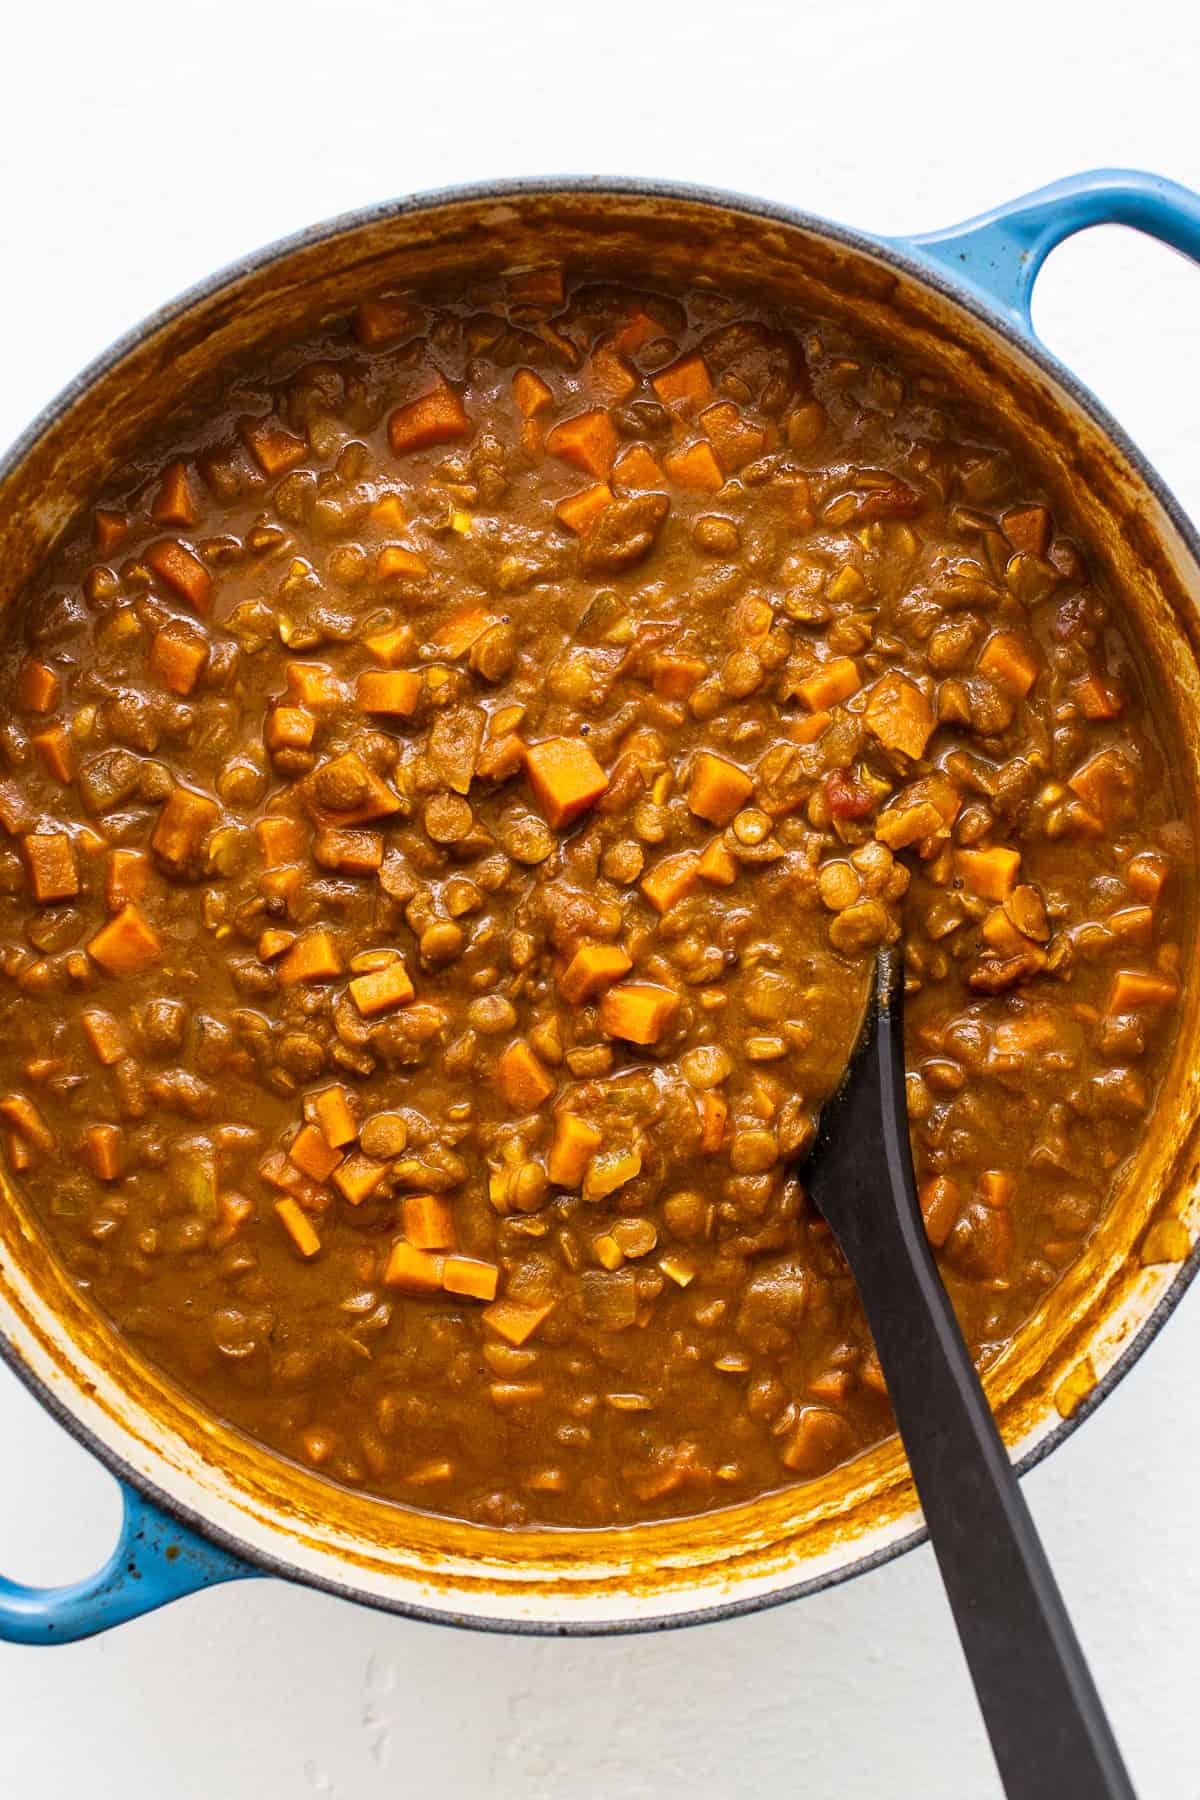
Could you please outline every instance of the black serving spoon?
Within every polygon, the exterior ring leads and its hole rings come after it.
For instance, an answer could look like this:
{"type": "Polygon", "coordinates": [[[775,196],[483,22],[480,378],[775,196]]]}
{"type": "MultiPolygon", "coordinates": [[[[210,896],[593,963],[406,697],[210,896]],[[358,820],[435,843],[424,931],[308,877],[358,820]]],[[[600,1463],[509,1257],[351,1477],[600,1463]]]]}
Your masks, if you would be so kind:
{"type": "Polygon", "coordinates": [[[809,1193],[840,1245],[858,1285],[942,1576],[1008,1800],[1131,1800],[1134,1790],[931,1254],[917,1201],[907,1122],[902,1025],[902,958],[894,951],[880,952],[865,1023],[843,1085],[825,1108],[804,1177],[809,1193]]]}

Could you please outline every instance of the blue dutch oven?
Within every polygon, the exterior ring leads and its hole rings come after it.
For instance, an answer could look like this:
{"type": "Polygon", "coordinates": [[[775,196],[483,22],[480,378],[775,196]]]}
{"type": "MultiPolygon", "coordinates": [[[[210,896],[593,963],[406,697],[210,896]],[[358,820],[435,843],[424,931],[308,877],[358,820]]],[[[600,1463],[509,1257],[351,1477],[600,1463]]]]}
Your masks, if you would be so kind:
{"type": "MultiPolygon", "coordinates": [[[[762,201],[695,189],[618,180],[521,181],[429,194],[338,219],[266,249],[191,291],[116,345],[53,402],[0,464],[0,602],[10,605],[68,523],[130,447],[216,365],[334,314],[377,287],[474,278],[546,259],[637,278],[705,279],[810,313],[852,314],[861,329],[935,368],[1042,468],[1132,610],[1161,705],[1174,714],[1186,793],[1200,791],[1200,544],[1163,483],[1095,400],[1035,339],[1029,305],[1044,257],[1072,233],[1112,221],[1142,230],[1200,261],[1200,196],[1146,173],[1099,171],[1067,179],[952,229],[910,239],[877,239],[762,201]]],[[[18,1195],[6,1185],[0,1209],[0,1351],[25,1384],[122,1482],[125,1521],[111,1558],[91,1579],[42,1590],[0,1581],[0,1638],[41,1645],[83,1638],[212,1584],[270,1573],[411,1616],[494,1629],[559,1633],[649,1629],[733,1614],[797,1596],[869,1568],[919,1542],[921,1517],[895,1440],[818,1481],[707,1518],[617,1531],[508,1533],[443,1521],[340,1489],[241,1438],[124,1348],[48,1254],[18,1195]]],[[[1089,1248],[988,1375],[988,1392],[1011,1452],[1025,1469],[1062,1441],[1140,1355],[1182,1296],[1200,1261],[1200,1068],[1196,992],[1186,995],[1177,1050],[1148,1138],[1089,1248]]]]}

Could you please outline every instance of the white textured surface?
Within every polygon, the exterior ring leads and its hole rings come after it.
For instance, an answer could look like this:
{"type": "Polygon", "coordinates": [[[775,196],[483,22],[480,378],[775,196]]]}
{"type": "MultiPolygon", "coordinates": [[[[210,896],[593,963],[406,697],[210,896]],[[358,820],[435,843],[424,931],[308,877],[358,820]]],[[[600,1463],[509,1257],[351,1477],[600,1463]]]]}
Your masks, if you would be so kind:
{"type": "MultiPolygon", "coordinates": [[[[569,170],[659,174],[742,188],[884,232],[935,227],[1073,169],[1108,163],[1153,167],[1200,188],[1198,14],[1160,1],[970,8],[940,0],[783,6],[776,0],[694,4],[443,1],[412,7],[390,0],[197,0],[191,7],[69,1],[9,10],[0,72],[0,164],[6,171],[0,326],[0,439],[7,441],[84,361],[169,294],[266,238],[395,192],[484,176],[569,170]]],[[[44,1653],[0,1647],[0,1792],[17,1800],[289,1800],[496,1794],[502,1800],[664,1800],[802,1794],[835,1800],[985,1800],[999,1792],[928,1550],[845,1588],[750,1620],[655,1639],[553,1643],[476,1638],[387,1619],[275,1583],[214,1590],[94,1642],[44,1653]]],[[[1200,1292],[1103,1409],[1026,1487],[1143,1796],[1194,1800],[1200,1789],[1194,1717],[1200,1612],[1194,1497],[1200,1485],[1200,1292]]],[[[1195,515],[1200,514],[1199,272],[1130,234],[1105,230],[1062,249],[1041,280],[1037,312],[1044,336],[1111,404],[1195,515]]],[[[117,1517],[114,1487],[0,1370],[0,1567],[28,1581],[79,1576],[106,1553],[117,1517]]]]}

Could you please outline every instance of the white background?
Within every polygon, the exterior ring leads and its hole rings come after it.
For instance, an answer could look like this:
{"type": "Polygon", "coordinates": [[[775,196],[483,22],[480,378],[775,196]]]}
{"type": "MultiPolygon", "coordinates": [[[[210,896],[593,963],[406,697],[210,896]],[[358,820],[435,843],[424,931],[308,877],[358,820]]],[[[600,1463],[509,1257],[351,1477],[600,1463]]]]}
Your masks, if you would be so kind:
{"type": "MultiPolygon", "coordinates": [[[[5,172],[0,294],[0,440],[7,441],[84,362],[162,300],[243,251],[330,214],[409,190],[482,177],[557,171],[673,176],[754,192],[885,233],[936,227],[1070,171],[1100,164],[1147,166],[1200,188],[1200,12],[1154,0],[975,7],[928,0],[660,4],[403,0],[211,0],[43,4],[6,7],[0,62],[0,166],[5,172]]],[[[988,1800],[999,1792],[928,1549],[850,1586],[756,1618],[655,1639],[562,1643],[481,1638],[379,1617],[314,1594],[263,1582],[211,1591],[86,1645],[37,1652],[0,1646],[0,1793],[12,1800],[365,1800],[409,1794],[531,1800],[805,1795],[811,1800],[988,1800]]],[[[1200,1571],[1194,1522],[1200,1477],[1200,1291],[1113,1398],[1025,1485],[1144,1799],[1200,1796],[1195,1674],[1200,1664],[1200,1571]]],[[[1105,229],[1063,248],[1042,277],[1036,310],[1042,334],[1100,393],[1200,517],[1200,272],[1130,233],[1105,229]]],[[[0,1369],[0,1567],[16,1578],[47,1581],[82,1575],[108,1551],[118,1513],[114,1487],[0,1369]]]]}

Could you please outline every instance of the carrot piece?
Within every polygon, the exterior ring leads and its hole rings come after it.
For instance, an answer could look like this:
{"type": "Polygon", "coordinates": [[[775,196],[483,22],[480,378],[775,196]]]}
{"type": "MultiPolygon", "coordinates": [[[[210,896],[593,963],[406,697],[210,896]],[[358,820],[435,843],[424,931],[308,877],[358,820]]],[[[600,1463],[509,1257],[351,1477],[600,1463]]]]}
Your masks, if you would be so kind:
{"type": "Polygon", "coordinates": [[[40,904],[49,904],[76,896],[81,891],[73,842],[66,833],[31,833],[22,838],[21,847],[34,899],[40,904]]]}
{"type": "Polygon", "coordinates": [[[358,976],[350,981],[349,990],[359,1012],[363,1017],[372,1018],[406,1004],[414,997],[415,991],[402,958],[398,958],[377,971],[358,976]]]}
{"type": "Polygon", "coordinates": [[[984,1204],[991,1208],[1000,1209],[1009,1204],[1015,1191],[1015,1182],[1011,1173],[1005,1170],[986,1170],[980,1173],[976,1185],[976,1191],[984,1204]]]}
{"type": "Polygon", "coordinates": [[[696,441],[685,449],[669,451],[663,458],[665,471],[677,485],[684,488],[714,493],[724,487],[725,477],[710,445],[705,441],[696,441]]]}
{"type": "Polygon", "coordinates": [[[936,722],[925,695],[910,681],[893,671],[880,678],[871,690],[864,713],[865,724],[886,748],[898,750],[915,759],[922,756],[936,722]]]}
{"type": "Polygon", "coordinates": [[[268,713],[264,727],[264,741],[268,750],[273,754],[284,749],[308,749],[312,744],[316,729],[316,721],[312,714],[300,707],[295,706],[277,705],[268,713]]]}
{"type": "Polygon", "coordinates": [[[1170,873],[1170,865],[1166,857],[1154,851],[1142,851],[1132,857],[1126,867],[1125,879],[1132,892],[1145,902],[1152,904],[1158,899],[1170,873]]]}
{"type": "Polygon", "coordinates": [[[17,680],[15,697],[17,705],[24,710],[37,713],[47,713],[53,710],[58,703],[61,694],[62,684],[59,675],[46,665],[34,658],[29,658],[22,664],[17,680]]]}
{"type": "Polygon", "coordinates": [[[151,643],[147,664],[149,672],[165,686],[181,696],[191,693],[208,659],[209,643],[203,634],[184,620],[169,622],[156,633],[151,643]]]}
{"type": "Polygon", "coordinates": [[[727,825],[755,790],[753,780],[738,766],[710,752],[702,752],[696,757],[687,796],[688,809],[697,816],[719,826],[727,825]]]}
{"type": "Polygon", "coordinates": [[[762,454],[766,441],[766,433],[762,428],[744,419],[739,408],[732,402],[722,401],[707,407],[699,416],[699,423],[710,439],[723,470],[728,474],[734,473],[762,454]]]}
{"type": "Polygon", "coordinates": [[[524,1039],[516,1038],[506,1046],[496,1063],[495,1078],[502,1099],[509,1110],[521,1114],[528,1114],[538,1109],[553,1092],[555,1083],[529,1044],[524,1039]]]}
{"type": "Polygon", "coordinates": [[[489,1302],[495,1300],[500,1272],[496,1264],[478,1259],[452,1254],[445,1257],[442,1273],[442,1284],[446,1292],[489,1302]]]}
{"type": "Polygon", "coordinates": [[[150,870],[149,860],[145,852],[126,848],[114,848],[109,855],[105,894],[106,905],[110,911],[117,912],[128,903],[142,899],[146,894],[150,870]]]}
{"type": "Polygon", "coordinates": [[[730,886],[735,883],[738,871],[737,862],[720,837],[713,839],[700,855],[696,868],[697,875],[715,885],[730,886]]]}
{"type": "Polygon", "coordinates": [[[601,1131],[573,1113],[561,1111],[556,1117],[554,1134],[547,1160],[547,1173],[551,1182],[559,1186],[576,1187],[582,1180],[587,1164],[594,1152],[600,1148],[604,1137],[601,1131]]]}
{"type": "Polygon", "coordinates": [[[310,1220],[294,1197],[288,1195],[274,1202],[274,1209],[281,1223],[299,1254],[307,1260],[315,1256],[321,1248],[320,1238],[310,1220]]]}
{"type": "Polygon", "coordinates": [[[136,904],[130,902],[89,941],[87,949],[92,958],[111,975],[125,977],[137,974],[159,959],[161,952],[161,943],[156,931],[136,904]]]}
{"type": "Polygon", "coordinates": [[[1011,895],[1016,884],[1021,858],[1020,852],[1003,846],[995,846],[985,849],[959,849],[954,852],[954,863],[956,875],[968,892],[984,899],[1001,902],[1011,895]]]}
{"type": "Polygon", "coordinates": [[[1175,1004],[1179,991],[1177,984],[1169,979],[1155,974],[1135,971],[1119,971],[1113,977],[1104,1006],[1105,1016],[1114,1016],[1151,1009],[1162,1009],[1175,1004]]]}
{"type": "Polygon", "coordinates": [[[199,516],[190,484],[187,465],[183,460],[176,460],[167,465],[163,472],[157,492],[150,508],[150,518],[161,524],[189,527],[195,525],[199,516]]]}
{"type": "Polygon", "coordinates": [[[350,1204],[359,1205],[373,1194],[383,1180],[387,1172],[387,1164],[370,1157],[356,1149],[350,1153],[334,1172],[332,1178],[333,1184],[350,1204]]]}
{"type": "Polygon", "coordinates": [[[207,612],[211,600],[212,576],[202,561],[179,541],[167,539],[151,545],[144,554],[144,561],[157,576],[199,612],[207,612]]]}
{"type": "Polygon", "coordinates": [[[408,1241],[420,1250],[441,1251],[453,1249],[455,1240],[453,1211],[445,1197],[439,1194],[424,1193],[405,1196],[402,1205],[402,1218],[405,1235],[408,1241]]]}
{"type": "Polygon", "coordinates": [[[957,1219],[960,1201],[960,1192],[957,1182],[943,1176],[933,1176],[921,1184],[918,1197],[928,1241],[937,1249],[946,1242],[957,1219]]]}
{"type": "Polygon", "coordinates": [[[184,787],[175,787],[166,802],[150,840],[151,848],[162,860],[178,870],[197,855],[205,838],[220,816],[220,808],[211,798],[184,787]]]}
{"type": "Polygon", "coordinates": [[[123,1133],[116,1124],[106,1123],[90,1127],[84,1134],[83,1153],[97,1179],[108,1182],[120,1179],[124,1165],[124,1152],[123,1133]]]}
{"type": "Polygon", "coordinates": [[[84,1012],[81,1017],[81,1025],[93,1053],[102,1065],[111,1066],[120,1061],[128,1052],[128,1045],[125,1031],[114,1015],[102,1009],[94,1008],[84,1012]]]}
{"type": "Polygon", "coordinates": [[[650,665],[651,682],[655,693],[659,698],[670,700],[686,700],[709,672],[709,664],[699,656],[674,655],[663,653],[652,657],[650,665]]]}
{"type": "Polygon", "coordinates": [[[279,981],[285,985],[334,979],[342,974],[342,964],[336,943],[329,931],[318,928],[307,932],[298,938],[279,965],[278,973],[279,981]]]}
{"type": "Polygon", "coordinates": [[[442,1276],[445,1259],[441,1255],[428,1252],[401,1238],[393,1243],[382,1279],[384,1285],[397,1288],[412,1295],[423,1296],[437,1293],[442,1290],[442,1276]]]}
{"type": "Polygon", "coordinates": [[[554,1300],[538,1305],[504,1298],[485,1307],[479,1316],[488,1327],[512,1346],[519,1348],[527,1342],[554,1309],[554,1300]]]}
{"type": "Polygon", "coordinates": [[[319,1129],[311,1124],[304,1124],[289,1146],[287,1153],[291,1161],[304,1173],[319,1183],[324,1183],[343,1160],[343,1151],[330,1146],[319,1129]]]}
{"type": "Polygon", "coordinates": [[[36,1104],[24,1094],[12,1093],[0,1099],[0,1116],[10,1125],[17,1136],[36,1150],[46,1154],[54,1153],[56,1141],[52,1132],[36,1104]]]}
{"type": "Polygon", "coordinates": [[[608,778],[587,745],[580,739],[561,737],[542,741],[527,748],[526,767],[535,796],[550,824],[557,830],[569,825],[595,802],[607,789],[608,778]]]}
{"type": "Polygon", "coordinates": [[[728,1102],[714,1090],[707,1090],[700,1096],[701,1118],[701,1133],[700,1148],[702,1152],[709,1154],[718,1152],[722,1146],[728,1114],[728,1102]]]}
{"type": "Polygon", "coordinates": [[[613,478],[621,487],[632,490],[662,490],[666,484],[666,477],[663,470],[645,445],[634,444],[622,452],[615,460],[612,471],[613,478]]]}
{"type": "Polygon", "coordinates": [[[641,1045],[654,1044],[670,1026],[679,1010],[680,996],[672,990],[645,983],[626,983],[609,989],[602,998],[599,1010],[599,1025],[607,1035],[641,1045]]]}
{"type": "Polygon", "coordinates": [[[684,851],[663,857],[643,878],[640,884],[641,891],[659,913],[664,913],[690,892],[700,874],[700,857],[696,851],[684,851]]]}
{"type": "Polygon", "coordinates": [[[553,393],[548,384],[532,370],[522,367],[515,372],[511,384],[514,401],[521,414],[527,419],[531,419],[542,409],[553,402],[553,393]]]}
{"type": "Polygon", "coordinates": [[[259,959],[265,962],[273,960],[280,956],[296,942],[296,932],[287,929],[269,928],[261,932],[257,942],[256,949],[259,959]]]}
{"type": "Polygon", "coordinates": [[[1050,541],[1052,521],[1048,509],[1040,505],[1032,505],[1011,509],[1002,516],[1001,524],[1005,534],[1016,551],[1038,557],[1044,557],[1050,541]]]}
{"type": "Polygon", "coordinates": [[[457,393],[444,381],[430,392],[396,409],[388,420],[389,441],[393,454],[401,455],[465,437],[471,432],[471,422],[457,393]]]}
{"type": "Polygon", "coordinates": [[[696,409],[712,396],[713,386],[706,362],[701,354],[693,353],[680,358],[651,377],[651,384],[658,398],[663,404],[671,407],[696,409]]]}
{"type": "Polygon", "coordinates": [[[421,554],[407,546],[399,544],[390,544],[381,548],[377,556],[375,566],[375,578],[380,581],[399,578],[412,579],[424,577],[429,573],[428,563],[421,554]]]}
{"type": "Polygon", "coordinates": [[[242,418],[238,424],[239,435],[268,479],[273,479],[288,472],[305,459],[309,449],[305,441],[288,430],[269,414],[262,418],[242,418]]]}
{"type": "Polygon", "coordinates": [[[381,833],[368,830],[343,830],[332,828],[319,832],[313,843],[313,859],[323,868],[333,868],[354,874],[369,874],[378,871],[382,865],[384,853],[384,842],[381,833]]]}
{"type": "Polygon", "coordinates": [[[363,647],[380,661],[393,667],[405,661],[411,653],[414,641],[412,628],[405,623],[385,631],[369,636],[363,640],[363,647]]]}
{"type": "Polygon", "coordinates": [[[859,690],[861,682],[857,666],[851,657],[838,657],[823,665],[797,686],[797,694],[812,714],[823,712],[849,698],[859,690]]]}
{"type": "Polygon", "coordinates": [[[132,528],[133,520],[129,514],[111,509],[98,509],[93,514],[93,540],[100,557],[107,557],[123,542],[132,528]]]}
{"type": "Polygon", "coordinates": [[[273,815],[257,821],[255,832],[263,858],[268,867],[278,867],[295,861],[304,854],[309,832],[300,820],[281,815],[273,815]]]}
{"type": "Polygon", "coordinates": [[[563,996],[571,1005],[580,1005],[590,1000],[629,971],[633,965],[630,957],[620,945],[604,943],[582,944],[559,978],[558,985],[563,996]]]}
{"type": "Polygon", "coordinates": [[[356,702],[360,710],[366,713],[408,717],[415,711],[421,695],[423,682],[422,674],[413,670],[367,670],[358,677],[356,687],[356,702]]]}
{"type": "Polygon", "coordinates": [[[1016,632],[1000,631],[990,637],[977,659],[977,670],[1014,698],[1024,698],[1033,686],[1041,669],[1041,661],[1035,648],[1025,637],[1016,632]]]}
{"type": "Polygon", "coordinates": [[[469,605],[460,608],[447,619],[438,630],[432,641],[435,647],[450,660],[454,660],[466,654],[478,639],[495,621],[492,613],[476,605],[469,605]]]}
{"type": "Polygon", "coordinates": [[[597,407],[557,424],[546,437],[546,450],[597,480],[606,478],[612,466],[620,441],[608,412],[597,407]]]}
{"type": "Polygon", "coordinates": [[[608,483],[601,481],[588,488],[566,498],[558,503],[555,509],[557,518],[571,532],[582,535],[593,521],[611,505],[614,496],[608,483]]]}
{"type": "Polygon", "coordinates": [[[358,1126],[348,1090],[340,1085],[333,1085],[319,1092],[312,1101],[317,1123],[325,1139],[333,1148],[341,1149],[358,1138],[358,1126]]]}
{"type": "Polygon", "coordinates": [[[419,315],[410,303],[398,297],[388,296],[361,302],[356,309],[354,316],[354,330],[359,343],[365,348],[376,348],[396,342],[413,331],[419,323],[419,315]]]}

